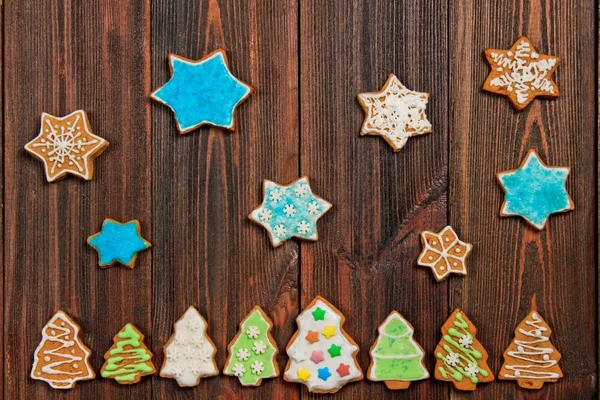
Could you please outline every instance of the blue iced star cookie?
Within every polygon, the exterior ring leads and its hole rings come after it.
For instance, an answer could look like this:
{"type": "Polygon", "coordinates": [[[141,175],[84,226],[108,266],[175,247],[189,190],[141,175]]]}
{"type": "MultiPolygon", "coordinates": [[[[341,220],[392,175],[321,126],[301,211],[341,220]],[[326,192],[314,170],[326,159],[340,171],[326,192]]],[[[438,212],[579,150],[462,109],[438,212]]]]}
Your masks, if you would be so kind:
{"type": "Polygon", "coordinates": [[[197,61],[193,61],[177,55],[169,54],[169,60],[172,77],[166,84],[160,87],[151,94],[151,98],[170,107],[174,113],[178,129],[181,134],[187,133],[205,124],[209,124],[231,130],[235,130],[234,112],[236,107],[252,93],[252,88],[232,75],[229,70],[225,50],[220,49],[197,61]]]}
{"type": "Polygon", "coordinates": [[[262,204],[250,213],[249,218],[253,221],[263,226],[269,233],[272,245],[277,247],[287,240],[292,237],[308,240],[318,240],[316,221],[331,208],[332,204],[313,194],[307,177],[303,177],[285,186],[283,186],[271,181],[265,180],[263,185],[264,199],[262,204]]]}
{"type": "Polygon", "coordinates": [[[570,170],[566,167],[549,167],[544,164],[534,150],[529,150],[519,169],[498,173],[497,177],[505,192],[505,196],[500,215],[505,216],[521,216],[530,224],[539,230],[543,229],[549,216],[554,213],[569,211],[574,209],[574,205],[566,190],[565,183],[570,170]]]}
{"type": "Polygon", "coordinates": [[[101,231],[91,236],[87,240],[88,244],[98,252],[100,267],[105,268],[110,266],[116,262],[120,263],[130,268],[134,268],[137,253],[150,247],[150,243],[141,237],[139,221],[135,220],[123,223],[110,219],[105,219],[103,223],[101,231]]]}

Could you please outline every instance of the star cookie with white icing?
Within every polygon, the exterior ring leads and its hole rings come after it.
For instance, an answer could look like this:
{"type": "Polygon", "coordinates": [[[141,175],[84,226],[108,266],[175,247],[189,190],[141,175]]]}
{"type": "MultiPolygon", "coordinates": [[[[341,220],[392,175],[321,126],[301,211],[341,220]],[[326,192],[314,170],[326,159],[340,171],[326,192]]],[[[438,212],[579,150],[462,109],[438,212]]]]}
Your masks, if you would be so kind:
{"type": "Polygon", "coordinates": [[[432,127],[425,114],[425,109],[428,102],[429,94],[414,91],[406,88],[395,75],[391,74],[380,92],[359,93],[358,100],[364,110],[366,115],[360,132],[361,136],[368,135],[375,135],[380,136],[397,152],[401,150],[410,137],[432,132],[432,127]]]}
{"type": "Polygon", "coordinates": [[[468,243],[461,241],[451,226],[446,226],[443,230],[438,233],[427,231],[421,232],[421,238],[423,249],[416,264],[431,268],[435,278],[438,282],[443,280],[451,273],[466,275],[466,258],[472,249],[472,245],[468,243]]]}
{"type": "Polygon", "coordinates": [[[533,46],[528,38],[522,36],[509,50],[491,49],[485,49],[485,54],[491,68],[490,72],[483,86],[483,90],[498,94],[507,96],[513,104],[517,110],[522,110],[537,97],[552,99],[559,97],[559,90],[552,78],[553,73],[560,63],[560,58],[538,53],[533,46]]]}

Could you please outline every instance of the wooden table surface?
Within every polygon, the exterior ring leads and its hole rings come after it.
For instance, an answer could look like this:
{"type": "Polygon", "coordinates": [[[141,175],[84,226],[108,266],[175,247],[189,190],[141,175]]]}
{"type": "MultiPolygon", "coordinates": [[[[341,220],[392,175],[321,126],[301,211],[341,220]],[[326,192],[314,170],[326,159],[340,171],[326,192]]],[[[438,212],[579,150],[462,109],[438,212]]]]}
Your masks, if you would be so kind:
{"type": "Polygon", "coordinates": [[[209,333],[218,348],[216,363],[223,368],[227,346],[241,318],[258,303],[275,321],[274,336],[280,348],[279,367],[286,364],[285,346],[296,329],[295,316],[319,293],[347,315],[346,330],[361,347],[358,359],[365,372],[377,327],[392,309],[398,310],[416,327],[415,338],[427,352],[426,367],[433,372],[433,350],[440,338],[440,328],[453,309],[461,307],[478,328],[477,337],[490,354],[489,365],[496,375],[516,324],[528,313],[532,295],[536,295],[539,310],[553,330],[551,340],[561,353],[565,378],[534,393],[518,389],[515,382],[499,381],[480,385],[473,394],[456,393],[451,384],[431,379],[413,383],[407,391],[391,392],[381,383],[366,381],[346,385],[334,398],[489,399],[589,399],[598,394],[597,179],[597,10],[594,0],[400,0],[112,0],[4,0],[3,13],[3,189],[3,342],[3,398],[143,399],[147,398],[274,399],[315,398],[300,385],[269,378],[258,388],[242,388],[236,378],[221,376],[204,380],[194,389],[180,389],[174,380],[152,377],[128,387],[103,378],[79,383],[73,391],[58,391],[28,377],[42,327],[57,309],[64,309],[81,324],[84,340],[92,350],[91,364],[98,372],[114,335],[127,321],[135,324],[145,336],[157,367],[163,362],[162,348],[172,331],[172,324],[192,304],[209,320],[209,333]],[[171,110],[148,99],[149,93],[169,78],[167,59],[169,52],[196,59],[220,47],[226,48],[233,73],[257,89],[238,110],[236,133],[206,127],[183,136],[177,133],[171,110]],[[95,177],[89,182],[72,177],[51,185],[45,181],[41,162],[25,153],[23,145],[38,134],[41,112],[63,115],[78,109],[87,110],[94,133],[110,141],[110,147],[96,161],[95,177]],[[549,164],[570,166],[567,188],[577,209],[552,217],[543,232],[534,231],[521,218],[499,218],[503,194],[494,173],[516,167],[531,147],[549,164]],[[555,76],[562,95],[555,101],[537,100],[520,113],[505,99],[481,91],[489,69],[482,52],[487,47],[508,48],[524,33],[541,52],[563,58],[555,76]],[[262,201],[262,179],[286,183],[307,174],[315,192],[335,205],[320,221],[318,243],[290,241],[273,250],[263,229],[247,220],[247,214],[262,201]],[[434,133],[413,139],[397,154],[379,137],[358,137],[364,114],[355,97],[360,92],[378,90],[391,72],[410,88],[431,93],[427,111],[434,133]],[[123,221],[137,218],[153,249],[140,254],[135,269],[97,267],[97,254],[84,242],[108,217],[123,221]],[[467,277],[454,276],[438,284],[428,269],[416,266],[421,230],[440,230],[450,223],[463,239],[474,244],[467,277]]]}

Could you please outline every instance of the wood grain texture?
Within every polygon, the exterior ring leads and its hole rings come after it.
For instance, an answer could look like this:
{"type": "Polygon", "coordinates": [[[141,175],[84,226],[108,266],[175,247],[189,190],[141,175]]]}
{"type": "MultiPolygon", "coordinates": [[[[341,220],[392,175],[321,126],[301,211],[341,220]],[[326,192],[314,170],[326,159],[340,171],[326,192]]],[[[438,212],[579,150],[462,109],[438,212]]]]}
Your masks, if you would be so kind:
{"type": "Polygon", "coordinates": [[[491,356],[489,364],[495,374],[503,363],[502,354],[512,339],[514,327],[529,313],[532,295],[536,294],[538,310],[553,330],[551,341],[562,354],[560,365],[566,378],[555,384],[547,384],[540,392],[528,392],[518,388],[514,381],[497,381],[478,388],[474,398],[573,398],[584,399],[597,397],[597,304],[589,300],[596,297],[595,218],[596,206],[592,188],[596,187],[595,142],[596,112],[595,74],[596,66],[591,50],[595,47],[594,8],[592,1],[515,1],[510,8],[503,2],[456,1],[450,1],[450,52],[453,56],[450,65],[450,214],[449,221],[474,247],[468,279],[452,281],[449,311],[456,307],[462,308],[478,328],[478,338],[491,356]],[[499,218],[503,194],[494,173],[516,168],[531,147],[550,165],[571,167],[566,186],[575,203],[575,211],[552,216],[544,230],[539,232],[531,228],[520,218],[499,218]],[[521,112],[516,112],[507,99],[480,91],[490,69],[483,55],[483,48],[509,48],[522,35],[526,35],[540,53],[558,56],[563,60],[554,75],[562,95],[555,101],[536,100],[521,112]]]}
{"type": "Polygon", "coordinates": [[[85,243],[87,236],[98,231],[104,218],[109,217],[122,221],[140,219],[143,235],[152,242],[149,107],[144,95],[150,89],[149,48],[149,2],[141,1],[119,2],[119,6],[105,2],[88,2],[10,1],[5,4],[5,31],[10,33],[5,39],[6,58],[4,87],[8,100],[5,109],[5,186],[5,264],[10,265],[5,274],[5,323],[4,398],[136,398],[148,398],[151,394],[151,384],[125,387],[99,377],[92,382],[81,382],[70,392],[52,390],[46,383],[29,379],[33,352],[41,339],[40,330],[57,309],[64,309],[82,326],[82,340],[92,349],[91,365],[98,372],[104,360],[102,356],[112,343],[111,339],[126,322],[133,322],[151,341],[151,250],[141,253],[133,270],[115,267],[104,270],[97,267],[97,254],[85,243]],[[42,164],[23,150],[23,145],[37,135],[42,111],[61,116],[78,109],[86,110],[94,133],[108,140],[111,146],[96,160],[94,179],[88,182],[72,177],[51,185],[45,181],[42,164]]]}
{"type": "MultiPolygon", "coordinates": [[[[267,178],[284,184],[298,177],[298,87],[297,9],[295,1],[191,1],[169,2],[154,0],[152,10],[152,48],[153,88],[162,85],[169,77],[167,58],[170,52],[197,60],[219,47],[225,48],[232,73],[257,89],[236,111],[236,131],[229,133],[221,129],[204,127],[182,136],[177,133],[172,112],[161,104],[153,104],[153,203],[155,247],[153,273],[153,324],[154,350],[158,359],[162,359],[162,347],[172,332],[173,324],[190,304],[196,306],[209,322],[209,332],[217,348],[216,363],[223,370],[227,354],[227,345],[237,332],[239,322],[258,303],[274,321],[273,337],[282,349],[293,332],[294,319],[298,311],[297,287],[298,267],[298,245],[292,241],[276,250],[272,249],[264,229],[250,222],[247,215],[262,202],[262,180],[267,178]]],[[[297,398],[299,392],[297,387],[287,384],[281,379],[265,379],[259,388],[243,388],[237,378],[223,375],[201,381],[195,389],[180,389],[174,380],[155,378],[153,385],[155,398],[213,398],[232,399],[297,398]]],[[[285,353],[281,351],[278,359],[280,370],[285,364],[285,353]]]]}
{"type": "MultiPolygon", "coordinates": [[[[437,284],[428,269],[415,266],[420,250],[419,232],[426,229],[440,229],[445,226],[447,211],[447,64],[447,6],[436,1],[335,1],[321,2],[303,1],[300,8],[301,44],[301,171],[310,177],[314,191],[334,204],[334,208],[319,221],[319,242],[301,244],[301,305],[306,306],[316,294],[324,296],[344,313],[347,319],[345,329],[361,348],[358,359],[365,373],[369,363],[368,350],[377,336],[377,327],[392,310],[397,310],[415,326],[415,338],[428,352],[436,346],[448,301],[446,284],[437,284]],[[400,153],[394,153],[381,137],[359,137],[364,114],[356,99],[357,93],[380,90],[390,73],[395,73],[408,88],[431,93],[427,114],[433,125],[433,133],[410,139],[400,153]]],[[[408,391],[390,392],[384,384],[367,381],[349,384],[332,398],[442,398],[448,391],[443,384],[431,379],[413,383],[408,391]]],[[[434,366],[429,356],[425,362],[429,371],[434,366]]],[[[304,388],[303,398],[313,398],[304,388]]]]}

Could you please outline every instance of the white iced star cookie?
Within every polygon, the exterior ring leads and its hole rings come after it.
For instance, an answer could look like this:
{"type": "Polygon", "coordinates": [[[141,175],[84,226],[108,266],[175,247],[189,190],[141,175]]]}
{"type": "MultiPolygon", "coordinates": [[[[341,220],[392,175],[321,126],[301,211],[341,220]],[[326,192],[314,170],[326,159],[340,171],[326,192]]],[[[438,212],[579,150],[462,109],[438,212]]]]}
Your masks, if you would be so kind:
{"type": "Polygon", "coordinates": [[[410,137],[432,132],[432,127],[425,114],[425,109],[428,102],[429,94],[407,89],[394,74],[391,74],[380,92],[359,93],[358,100],[366,114],[361,131],[361,136],[368,135],[374,135],[381,136],[397,153],[404,146],[410,137]]]}
{"type": "Polygon", "coordinates": [[[273,246],[277,247],[292,237],[314,241],[318,239],[316,222],[333,206],[329,202],[315,195],[312,191],[307,177],[303,177],[285,186],[266,180],[263,184],[264,199],[262,204],[250,213],[249,219],[265,228],[268,232],[273,246]]]}

